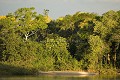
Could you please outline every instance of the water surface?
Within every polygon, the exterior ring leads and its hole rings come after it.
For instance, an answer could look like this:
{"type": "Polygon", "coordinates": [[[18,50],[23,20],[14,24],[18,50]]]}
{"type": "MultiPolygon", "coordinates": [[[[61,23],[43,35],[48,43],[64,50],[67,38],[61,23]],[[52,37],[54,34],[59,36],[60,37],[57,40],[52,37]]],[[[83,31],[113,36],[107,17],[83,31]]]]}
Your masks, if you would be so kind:
{"type": "Polygon", "coordinates": [[[38,76],[0,76],[0,80],[120,80],[120,75],[113,75],[115,76],[111,75],[98,75],[92,76],[94,75],[88,76],[80,76],[76,75],[78,76],[72,75],[66,75],[68,76],[64,75],[40,75],[38,76]]]}

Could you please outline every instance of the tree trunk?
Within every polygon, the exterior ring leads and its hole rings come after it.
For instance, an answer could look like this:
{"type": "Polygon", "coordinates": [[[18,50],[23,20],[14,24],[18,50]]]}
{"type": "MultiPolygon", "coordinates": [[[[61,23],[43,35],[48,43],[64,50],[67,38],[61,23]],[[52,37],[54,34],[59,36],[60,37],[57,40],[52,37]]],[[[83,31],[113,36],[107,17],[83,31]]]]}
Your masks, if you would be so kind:
{"type": "Polygon", "coordinates": [[[25,40],[27,41],[29,36],[27,35],[29,34],[25,34],[25,40]]]}
{"type": "Polygon", "coordinates": [[[117,51],[119,47],[119,43],[115,43],[114,54],[114,58],[113,56],[114,62],[114,66],[116,66],[116,62],[117,58],[116,60],[117,51]]]}
{"type": "Polygon", "coordinates": [[[107,57],[107,63],[110,64],[110,54],[108,52],[107,57]]]}

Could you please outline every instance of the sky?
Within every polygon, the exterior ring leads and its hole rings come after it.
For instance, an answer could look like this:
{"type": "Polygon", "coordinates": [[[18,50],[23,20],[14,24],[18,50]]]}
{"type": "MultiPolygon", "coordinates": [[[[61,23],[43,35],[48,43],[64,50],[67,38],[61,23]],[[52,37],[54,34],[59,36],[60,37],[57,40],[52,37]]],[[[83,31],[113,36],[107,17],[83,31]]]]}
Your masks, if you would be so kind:
{"type": "Polygon", "coordinates": [[[35,11],[36,11],[40,14],[42,14],[44,9],[48,9],[49,11],[49,15],[52,19],[56,19],[60,17],[64,16],[68,14],[72,14],[70,15],[74,14],[79,11],[84,12],[88,12],[92,13],[92,12],[100,14],[100,15],[110,10],[116,10],[114,11],[120,10],[120,0],[0,0],[0,15],[7,15],[8,13],[15,12],[18,8],[29,7],[27,8],[31,7],[35,7],[35,11]]]}

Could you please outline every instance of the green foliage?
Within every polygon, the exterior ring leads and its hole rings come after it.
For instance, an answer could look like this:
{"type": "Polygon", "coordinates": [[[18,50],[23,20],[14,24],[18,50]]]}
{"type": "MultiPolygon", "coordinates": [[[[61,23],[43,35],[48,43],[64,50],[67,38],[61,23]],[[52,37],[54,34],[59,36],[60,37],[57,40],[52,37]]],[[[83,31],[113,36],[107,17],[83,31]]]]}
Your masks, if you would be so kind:
{"type": "Polygon", "coordinates": [[[45,40],[45,49],[47,54],[53,58],[54,58],[55,63],[54,61],[55,69],[62,70],[66,70],[67,66],[67,62],[70,56],[68,51],[67,48],[67,44],[66,39],[61,37],[55,36],[52,38],[47,37],[45,40]]]}
{"type": "Polygon", "coordinates": [[[106,38],[108,34],[109,35],[110,35],[113,29],[118,26],[119,17],[117,12],[110,10],[112,11],[109,11],[103,14],[102,19],[101,17],[101,21],[95,21],[95,25],[94,32],[98,34],[103,38],[106,38]]]}
{"type": "Polygon", "coordinates": [[[107,54],[109,50],[109,45],[108,47],[106,43],[104,43],[104,41],[98,36],[90,35],[89,39],[90,49],[91,50],[90,55],[89,53],[87,58],[89,63],[88,69],[92,69],[93,70],[97,68],[98,67],[99,69],[102,65],[102,59],[103,55],[107,54]]]}
{"type": "Polygon", "coordinates": [[[44,15],[38,14],[35,12],[33,7],[29,8],[21,8],[14,12],[15,13],[10,13],[5,17],[0,19],[0,76],[2,74],[1,73],[6,74],[35,74],[40,71],[50,71],[55,70],[64,71],[68,70],[72,71],[76,71],[84,70],[97,72],[102,73],[116,73],[116,69],[119,69],[120,63],[120,57],[119,59],[120,53],[120,11],[114,11],[112,10],[105,13],[101,16],[98,15],[93,13],[86,13],[78,12],[72,15],[67,15],[56,20],[46,23],[45,15],[46,16],[48,17],[48,10],[44,10],[44,15]]]}
{"type": "Polygon", "coordinates": [[[29,37],[37,32],[38,29],[42,29],[42,30],[47,28],[47,25],[45,21],[44,16],[40,14],[38,16],[37,13],[33,11],[35,9],[32,7],[30,8],[21,8],[17,10],[17,11],[12,14],[12,13],[7,15],[7,18],[11,18],[9,19],[14,18],[15,18],[13,22],[12,23],[16,24],[12,27],[16,28],[16,31],[20,33],[19,34],[24,36],[27,41],[28,37],[29,37]]]}

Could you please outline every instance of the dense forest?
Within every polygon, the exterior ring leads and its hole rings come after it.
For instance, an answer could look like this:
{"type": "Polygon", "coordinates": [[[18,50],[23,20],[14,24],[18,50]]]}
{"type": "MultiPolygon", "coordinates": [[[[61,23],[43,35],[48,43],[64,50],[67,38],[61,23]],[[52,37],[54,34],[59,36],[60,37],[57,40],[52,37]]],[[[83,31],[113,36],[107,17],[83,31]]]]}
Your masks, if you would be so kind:
{"type": "Polygon", "coordinates": [[[40,71],[86,71],[90,72],[109,73],[116,73],[120,68],[120,11],[115,11],[111,10],[101,15],[95,14],[96,13],[78,12],[74,13],[76,14],[71,15],[67,15],[63,17],[61,17],[55,20],[52,20],[49,16],[49,10],[43,10],[43,14],[39,14],[36,12],[34,7],[30,7],[32,8],[21,8],[12,13],[9,13],[5,16],[1,16],[0,19],[0,74],[36,74],[40,71]]]}

